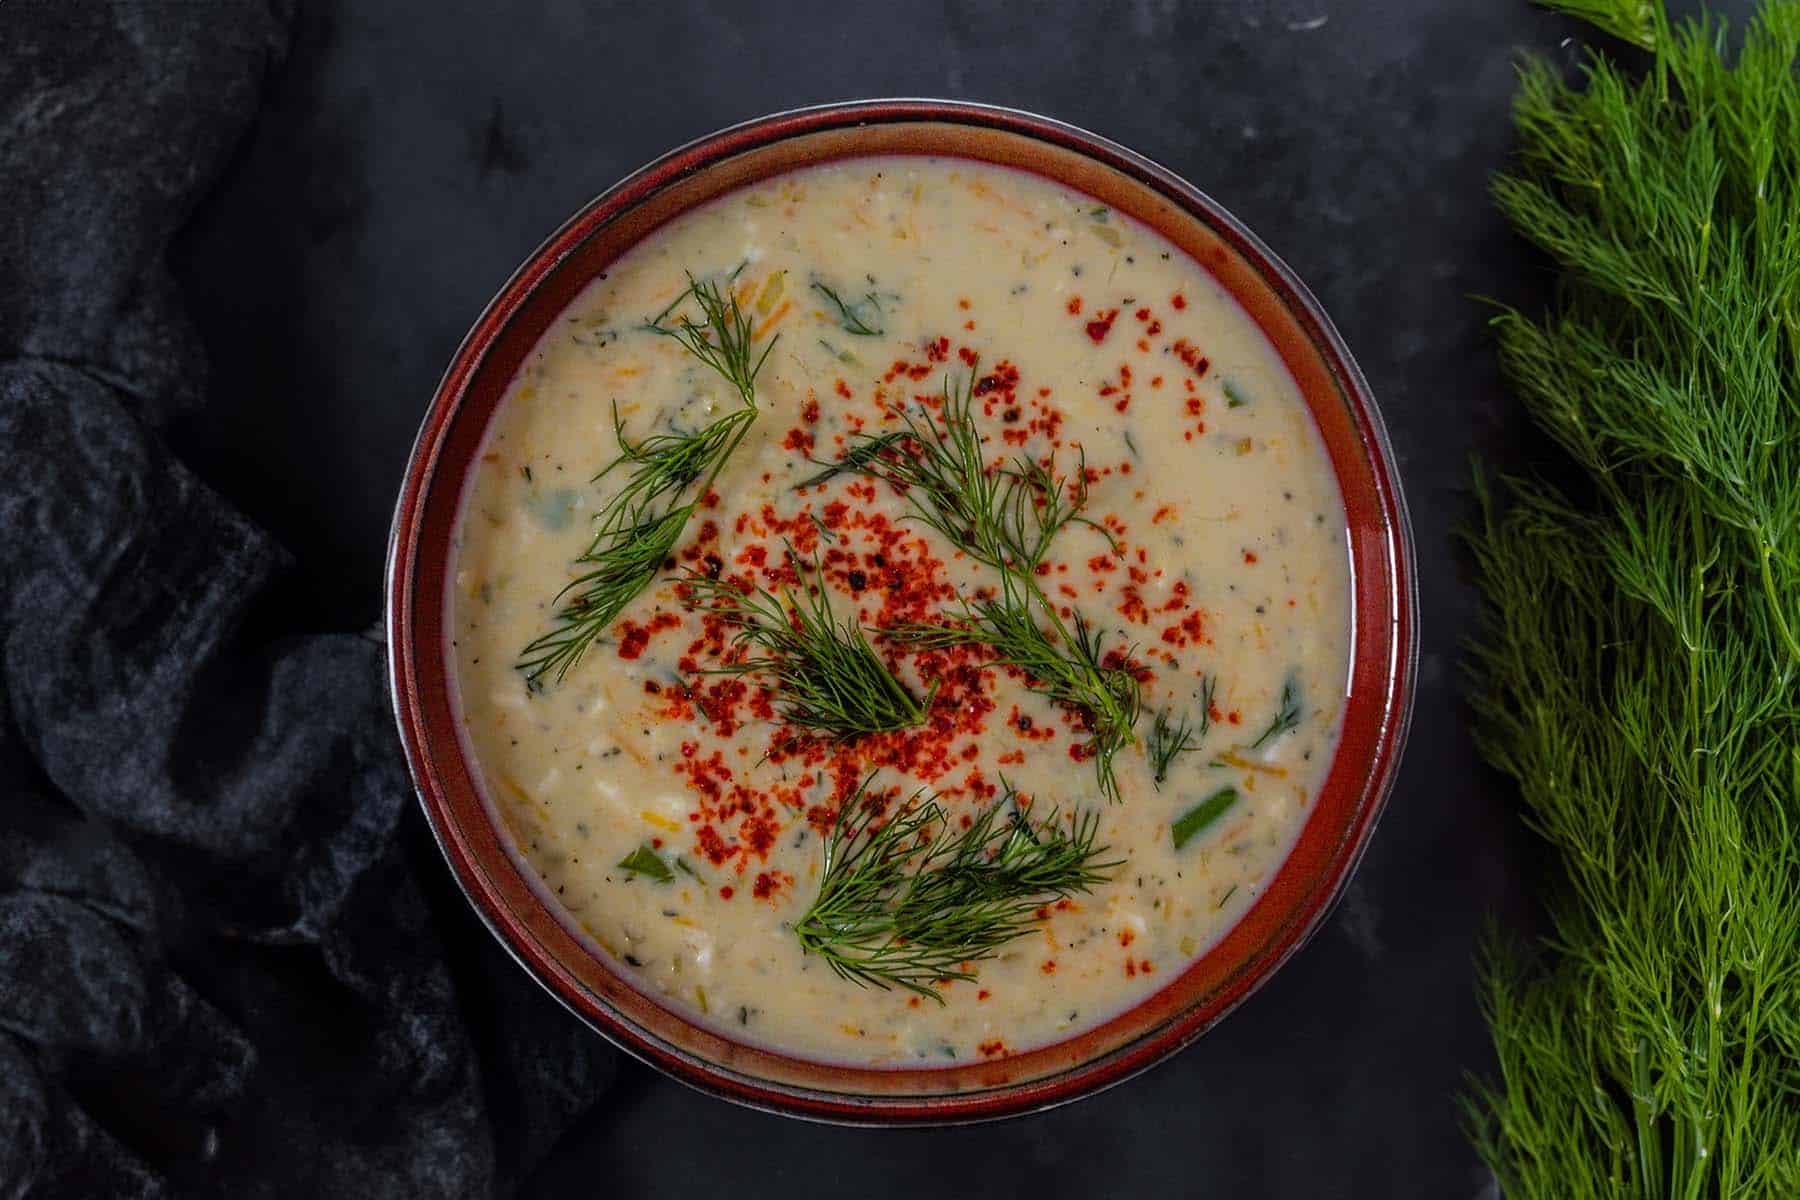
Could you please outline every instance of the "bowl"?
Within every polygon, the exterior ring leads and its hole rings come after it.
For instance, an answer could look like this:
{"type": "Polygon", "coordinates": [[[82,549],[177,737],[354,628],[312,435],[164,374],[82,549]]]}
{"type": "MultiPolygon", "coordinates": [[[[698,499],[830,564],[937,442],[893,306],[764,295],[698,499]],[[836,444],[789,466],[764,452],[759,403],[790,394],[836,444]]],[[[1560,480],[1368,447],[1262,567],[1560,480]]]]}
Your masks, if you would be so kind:
{"type": "Polygon", "coordinates": [[[959,102],[894,100],[837,104],[778,114],[727,129],[667,154],[601,194],[550,236],[502,287],[457,350],[423,420],[397,504],[387,567],[386,613],[391,687],[398,728],[424,813],[456,880],[489,928],[527,972],[588,1025],[627,1052],[703,1091],[766,1110],[819,1120],[876,1125],[960,1123],[1040,1110],[1114,1085],[1189,1045],[1255,991],[1318,929],[1353,872],[1370,838],[1395,775],[1410,716],[1416,664],[1416,591],[1410,530],[1388,439],[1365,380],[1321,307],[1295,275],[1238,220],[1184,179],[1115,143],[1060,122],[1017,111],[959,102]],[[614,971],[560,916],[481,794],[457,731],[446,643],[449,556],[460,496],[489,421],[521,361],[568,302],[618,255],[670,218],[746,183],[820,161],[875,154],[947,155],[1026,169],[1073,187],[1159,231],[1212,273],[1263,329],[1299,385],[1320,431],[1344,500],[1352,571],[1353,653],[1342,735],[1325,783],[1294,847],[1251,910],[1214,947],[1139,1006],[1067,1040],[995,1061],[892,1070],[813,1061],[735,1040],[688,1020],[614,971]]]}

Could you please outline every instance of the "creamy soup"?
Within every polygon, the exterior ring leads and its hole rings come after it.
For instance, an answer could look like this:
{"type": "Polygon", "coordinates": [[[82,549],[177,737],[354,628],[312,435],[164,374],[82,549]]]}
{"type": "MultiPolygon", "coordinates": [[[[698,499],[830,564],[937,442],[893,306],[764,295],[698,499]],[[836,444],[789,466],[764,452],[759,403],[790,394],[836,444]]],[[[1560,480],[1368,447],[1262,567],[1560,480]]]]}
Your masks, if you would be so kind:
{"type": "Polygon", "coordinates": [[[734,192],[659,229],[588,286],[534,348],[493,421],[459,518],[450,627],[459,717],[486,796],[545,889],[625,976],[674,1007],[737,1038],[821,1059],[903,1067],[980,1060],[1044,1045],[1107,1020],[1175,978],[1241,917],[1291,848],[1332,758],[1346,684],[1350,620],[1345,524],[1335,478],[1296,384],[1257,327],[1207,272],[1150,229],[1048,180],[964,160],[864,158],[805,169],[734,192]],[[834,838],[841,884],[849,851],[935,801],[943,819],[918,825],[863,903],[892,912],[927,852],[988,821],[995,838],[967,847],[970,872],[996,867],[1017,847],[1067,849],[1090,869],[1061,891],[1009,893],[1013,925],[939,911],[872,948],[809,940],[834,838]],[[972,431],[996,494],[1025,503],[1011,518],[1037,531],[1058,504],[1074,511],[1026,567],[982,555],[978,524],[927,520],[933,493],[901,477],[956,420],[972,431]],[[790,629],[820,603],[860,669],[841,678],[847,708],[889,713],[890,728],[848,733],[815,723],[829,702],[797,692],[813,660],[740,636],[751,619],[731,596],[760,602],[790,629]],[[1020,666],[1020,644],[1080,667],[1083,639],[1099,676],[1118,685],[1116,712],[1049,686],[1058,669],[1020,666]],[[644,458],[717,428],[701,477],[620,461],[622,436],[644,458]],[[730,310],[744,360],[715,370],[694,283],[730,310]],[[651,517],[679,506],[666,554],[642,531],[605,541],[633,487],[651,517]],[[607,592],[595,579],[650,547],[642,589],[607,592]],[[629,593],[627,603],[577,647],[586,607],[629,593]],[[983,634],[983,606],[1011,600],[1012,635],[983,634]],[[976,926],[995,936],[964,955],[955,937],[976,926]],[[911,961],[911,986],[880,971],[911,961]]]}

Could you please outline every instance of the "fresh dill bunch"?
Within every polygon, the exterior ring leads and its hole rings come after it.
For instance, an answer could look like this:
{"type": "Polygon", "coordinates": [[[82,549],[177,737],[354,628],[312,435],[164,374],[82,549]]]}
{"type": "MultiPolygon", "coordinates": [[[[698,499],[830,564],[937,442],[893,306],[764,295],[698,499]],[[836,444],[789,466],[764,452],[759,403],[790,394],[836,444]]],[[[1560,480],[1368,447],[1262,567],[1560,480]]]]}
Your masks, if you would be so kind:
{"type": "Polygon", "coordinates": [[[743,405],[695,430],[653,434],[634,443],[627,437],[615,403],[612,416],[620,448],[618,456],[593,476],[597,483],[622,470],[625,480],[600,509],[589,546],[575,561],[576,574],[555,596],[551,627],[522,649],[516,666],[532,689],[541,688],[547,675],[559,683],[618,616],[652,581],[679,541],[690,517],[756,418],[755,380],[774,345],[774,338],[758,354],[751,322],[729,290],[688,276],[688,286],[646,328],[674,338],[733,387],[743,405]],[[683,313],[669,319],[691,297],[703,316],[698,323],[683,313]]]}
{"type": "Polygon", "coordinates": [[[855,303],[846,302],[837,291],[819,280],[811,282],[811,288],[823,296],[838,312],[840,329],[852,335],[868,337],[882,336],[884,332],[880,299],[873,291],[865,293],[862,301],[855,303]],[[872,321],[859,310],[866,307],[873,310],[874,317],[872,321]]]}
{"type": "Polygon", "coordinates": [[[1257,749],[1297,727],[1301,721],[1304,711],[1301,701],[1298,679],[1291,673],[1284,681],[1276,714],[1258,737],[1249,745],[1249,749],[1257,749]]]}
{"type": "Polygon", "coordinates": [[[1800,685],[1800,154],[1800,2],[1770,0],[1727,62],[1725,29],[1710,20],[1674,27],[1657,7],[1650,12],[1654,58],[1641,82],[1595,55],[1578,85],[1542,61],[1525,67],[1515,110],[1521,157],[1494,195],[1514,227],[1548,253],[1561,273],[1555,303],[1542,319],[1506,310],[1495,320],[1506,373],[1534,419],[1568,455],[1557,474],[1580,485],[1511,479],[1495,494],[1477,477],[1482,516],[1468,536],[1485,602],[1470,670],[1477,739],[1484,756],[1518,782],[1528,824],[1555,851],[1564,879],[1544,900],[1551,933],[1534,952],[1496,943],[1483,969],[1483,999],[1500,1069],[1466,1098],[1470,1135],[1508,1198],[1800,1196],[1800,685]]]}
{"type": "Polygon", "coordinates": [[[790,724],[842,739],[868,733],[889,732],[918,726],[926,720],[940,684],[934,683],[922,700],[914,696],[872,647],[854,616],[840,621],[832,611],[826,584],[814,563],[815,585],[802,587],[800,600],[791,592],[781,597],[761,588],[746,591],[728,579],[712,579],[694,572],[685,581],[690,603],[722,614],[737,627],[733,645],[758,647],[763,653],[710,669],[705,674],[766,674],[771,678],[784,719],[790,724]]]}
{"type": "Polygon", "coordinates": [[[968,965],[996,956],[1001,947],[1035,927],[1043,904],[1100,886],[1122,862],[1102,859],[1108,848],[1097,844],[1098,816],[1090,812],[1065,821],[1055,813],[1034,821],[1022,812],[1018,793],[1002,779],[1004,794],[963,829],[955,826],[935,799],[917,792],[902,809],[884,819],[869,794],[872,772],[845,802],[825,846],[819,894],[793,929],[805,953],[821,956],[837,975],[852,982],[885,990],[896,987],[942,1002],[936,982],[975,978],[968,965]]]}
{"type": "Polygon", "coordinates": [[[1032,689],[1083,714],[1093,734],[1089,749],[1103,793],[1112,801],[1120,796],[1113,764],[1119,750],[1135,742],[1134,727],[1142,707],[1140,684],[1125,662],[1128,653],[1105,649],[1102,636],[1077,613],[1068,620],[1040,587],[1036,573],[1056,536],[1073,525],[1087,526],[1117,548],[1105,527],[1082,514],[1088,499],[1084,456],[1069,483],[1057,478],[1051,466],[1022,455],[990,470],[973,410],[973,373],[958,386],[946,377],[940,411],[901,409],[898,414],[904,428],[879,435],[863,435],[834,468],[856,471],[886,481],[903,495],[914,519],[928,525],[975,560],[997,571],[1000,585],[996,594],[964,604],[961,625],[902,625],[886,631],[890,637],[923,649],[976,643],[993,650],[1000,661],[1023,670],[1032,689]]]}

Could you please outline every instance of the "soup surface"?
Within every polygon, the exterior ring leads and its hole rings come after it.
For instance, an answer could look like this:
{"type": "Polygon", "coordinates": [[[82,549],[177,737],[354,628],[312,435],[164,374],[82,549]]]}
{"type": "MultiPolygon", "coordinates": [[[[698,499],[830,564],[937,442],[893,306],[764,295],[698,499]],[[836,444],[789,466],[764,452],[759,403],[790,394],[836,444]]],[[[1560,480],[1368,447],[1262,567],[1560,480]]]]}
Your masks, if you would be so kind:
{"type": "MultiPolygon", "coordinates": [[[[1332,758],[1347,671],[1350,613],[1343,511],[1332,471],[1295,383],[1258,329],[1210,275],[1151,230],[1049,180],[953,158],[863,158],[805,169],[732,193],[657,230],[581,293],[528,357],[493,422],[459,517],[449,629],[459,716],[486,795],[545,888],[629,979],[728,1035],[819,1059],[906,1066],[995,1057],[1062,1039],[1114,1016],[1172,979],[1237,921],[1290,849],[1332,758]],[[993,809],[995,830],[1087,842],[1088,889],[1033,896],[1009,936],[922,985],[841,975],[829,947],[800,938],[826,879],[826,845],[881,825],[936,798],[945,820],[923,829],[942,845],[993,809]],[[573,660],[548,668],[526,648],[579,626],[584,553],[634,475],[619,439],[650,450],[748,407],[739,442],[678,501],[695,505],[652,578],[573,660]],[[717,582],[785,609],[824,602],[840,631],[860,624],[903,727],[843,736],[799,720],[784,674],[741,662],[770,655],[722,605],[717,582]],[[984,561],[968,531],[923,520],[929,493],[896,485],[894,468],[920,460],[923,440],[868,440],[909,428],[927,437],[966,417],[992,481],[1019,481],[1030,525],[1054,502],[1078,508],[1023,573],[984,561]],[[921,636],[917,627],[980,628],[980,603],[1012,595],[1028,618],[1023,640],[1075,662],[1085,637],[1104,676],[1130,689],[1118,751],[1102,753],[1106,716],[1013,663],[1014,642],[921,636]],[[752,357],[767,351],[748,397],[672,332],[702,318],[689,276],[736,307],[752,357]],[[861,448],[865,468],[809,479],[861,448]]],[[[888,947],[903,959],[930,940],[920,925],[888,947]]],[[[1009,842],[1004,832],[972,861],[988,866],[1009,842]]]]}

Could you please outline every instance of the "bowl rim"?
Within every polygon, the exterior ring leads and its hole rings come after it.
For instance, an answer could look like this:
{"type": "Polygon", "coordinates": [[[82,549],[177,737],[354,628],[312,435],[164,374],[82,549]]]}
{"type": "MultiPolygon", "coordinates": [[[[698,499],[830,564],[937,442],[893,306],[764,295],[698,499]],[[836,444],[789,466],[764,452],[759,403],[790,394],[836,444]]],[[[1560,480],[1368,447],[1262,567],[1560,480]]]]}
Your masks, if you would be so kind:
{"type": "Polygon", "coordinates": [[[829,1124],[868,1126],[968,1124],[1042,1111],[1116,1087],[1184,1049],[1260,989],[1322,927],[1360,864],[1392,791],[1413,715],[1418,653],[1418,585],[1412,527],[1389,434],[1366,379],[1334,324],[1297,274],[1226,208],[1184,178],[1146,156],[1077,126],[1016,108],[959,100],[898,98],[839,101],[784,110],[723,127],[662,154],[597,194],[544,239],[499,288],[453,353],[415,437],[394,512],[385,564],[384,619],[390,701],[415,793],[458,888],[514,962],[583,1023],[627,1054],[692,1088],[757,1110],[829,1124]],[[443,442],[474,375],[501,333],[542,282],[609,220],[669,186],[726,159],[780,141],[831,130],[906,122],[984,127],[1048,143],[1113,168],[1207,225],[1261,277],[1328,366],[1364,444],[1380,514],[1392,611],[1381,711],[1365,783],[1341,850],[1324,864],[1325,874],[1253,972],[1242,973],[1220,989],[1215,1005],[1196,1004],[1135,1040],[1046,1076],[971,1092],[911,1095],[855,1095],[753,1076],[658,1041],[568,977],[544,950],[512,936],[468,849],[454,836],[427,748],[426,721],[419,708],[412,598],[422,511],[443,442]]]}

